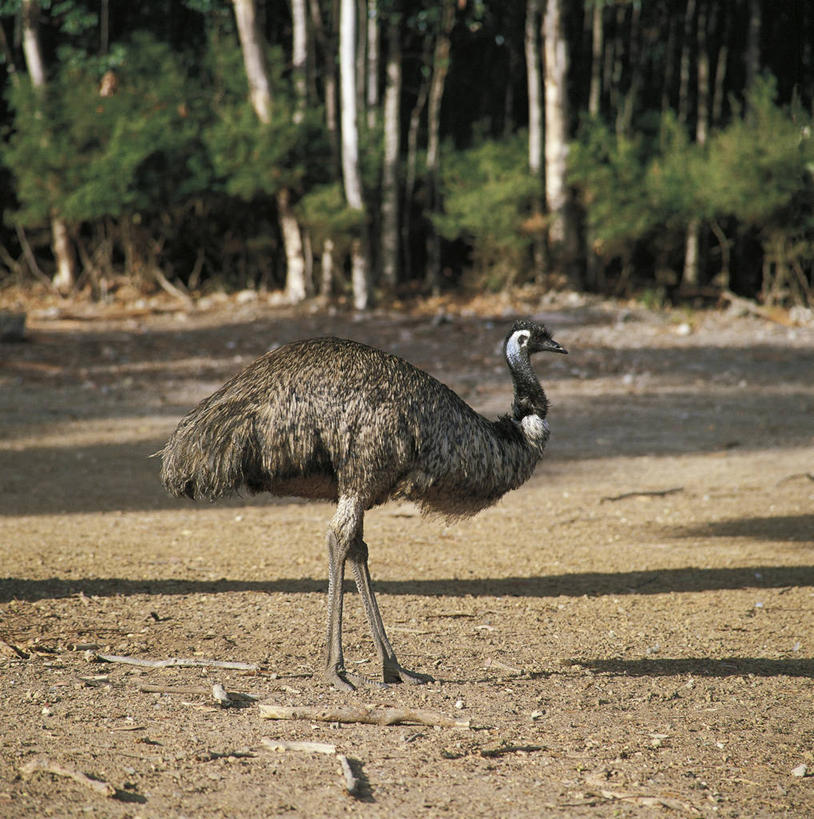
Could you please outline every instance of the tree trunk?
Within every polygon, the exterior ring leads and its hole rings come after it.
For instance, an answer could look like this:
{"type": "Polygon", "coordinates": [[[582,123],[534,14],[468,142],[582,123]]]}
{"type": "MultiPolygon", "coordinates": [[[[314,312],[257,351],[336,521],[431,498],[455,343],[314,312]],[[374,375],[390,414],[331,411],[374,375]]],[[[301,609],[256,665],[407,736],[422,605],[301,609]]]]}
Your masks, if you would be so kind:
{"type": "Polygon", "coordinates": [[[663,116],[671,107],[671,102],[673,89],[675,58],[675,47],[676,27],[673,16],[668,8],[665,14],[667,31],[666,51],[664,73],[662,84],[660,109],[663,116]]]}
{"type": "Polygon", "coordinates": [[[568,65],[568,53],[563,24],[563,0],[548,0],[543,22],[545,105],[545,185],[547,209],[551,220],[548,233],[550,252],[567,275],[571,286],[579,289],[581,282],[575,264],[575,255],[573,244],[576,239],[566,180],[568,149],[568,103],[566,82],[568,65]]]}
{"type": "Polygon", "coordinates": [[[709,125],[710,77],[710,64],[708,50],[707,36],[708,10],[706,0],[700,0],[698,8],[697,27],[697,95],[696,140],[699,145],[706,145],[709,125]]]}
{"type": "Polygon", "coordinates": [[[590,115],[595,118],[599,116],[601,107],[601,77],[602,59],[604,44],[603,12],[604,8],[604,0],[594,0],[592,11],[592,55],[588,110],[590,115]]]}
{"type": "Polygon", "coordinates": [[[524,39],[528,97],[529,140],[528,151],[528,161],[530,173],[540,178],[542,170],[542,154],[543,126],[542,103],[541,65],[537,18],[539,9],[539,0],[527,0],[526,8],[525,35],[524,39]]]}
{"type": "MultiPolygon", "coordinates": [[[[342,164],[345,197],[350,209],[363,213],[364,205],[358,151],[357,88],[356,78],[357,33],[356,6],[355,0],[340,0],[340,26],[339,49],[342,164]]],[[[355,309],[364,311],[370,304],[370,281],[369,266],[363,237],[353,240],[351,254],[353,301],[355,309]]]]}
{"type": "MultiPolygon", "coordinates": [[[[539,28],[538,18],[539,8],[539,0],[527,0],[526,11],[524,44],[527,80],[529,128],[528,147],[528,162],[530,175],[539,181],[539,192],[535,197],[534,209],[542,216],[544,195],[542,173],[543,139],[542,87],[541,74],[541,56],[538,36],[539,28]]],[[[544,271],[545,265],[544,243],[541,230],[540,235],[535,235],[532,244],[532,254],[535,279],[540,280],[544,271]]]]}
{"type": "MultiPolygon", "coordinates": [[[[589,115],[593,118],[598,119],[601,112],[602,88],[602,66],[604,47],[604,0],[594,0],[592,11],[591,36],[591,73],[588,108],[589,115]]],[[[584,251],[586,262],[586,275],[587,285],[598,292],[604,287],[602,263],[594,249],[594,239],[593,230],[590,225],[586,223],[584,233],[584,251]]]]}
{"type": "Polygon", "coordinates": [[[306,0],[290,0],[292,17],[292,74],[295,102],[295,110],[293,120],[297,125],[303,121],[307,107],[307,70],[308,42],[306,0]]]}
{"type": "Polygon", "coordinates": [[[264,49],[256,18],[256,10],[254,0],[233,0],[235,15],[249,89],[250,102],[259,120],[267,126],[271,121],[271,95],[268,70],[265,59],[264,49]]]}
{"type": "MultiPolygon", "coordinates": [[[[268,70],[265,59],[262,39],[257,23],[254,0],[233,0],[235,14],[249,88],[250,101],[260,122],[269,126],[272,116],[272,102],[268,70]]],[[[276,193],[276,203],[286,259],[286,296],[293,301],[300,301],[306,297],[307,285],[305,278],[306,266],[300,229],[290,205],[290,192],[284,188],[276,193]]]]}
{"type": "Polygon", "coordinates": [[[402,16],[400,4],[396,3],[391,9],[387,29],[387,53],[383,132],[384,152],[382,178],[381,233],[381,264],[383,284],[392,291],[398,283],[399,254],[399,180],[401,141],[401,100],[402,72],[400,35],[402,16]]]}
{"type": "Polygon", "coordinates": [[[726,7],[719,9],[719,14],[725,15],[720,37],[720,45],[717,53],[713,91],[710,115],[711,124],[716,126],[721,123],[722,117],[730,34],[732,22],[732,16],[726,7]]]}
{"type": "Polygon", "coordinates": [[[379,99],[379,88],[378,84],[380,55],[380,12],[378,0],[368,0],[368,8],[366,38],[367,42],[366,67],[366,108],[367,126],[370,131],[375,129],[378,117],[379,99]]]}
{"type": "Polygon", "coordinates": [[[631,7],[631,14],[629,40],[629,69],[630,79],[627,92],[625,96],[621,111],[617,118],[617,134],[629,135],[632,129],[633,119],[639,90],[643,83],[643,66],[640,56],[642,52],[641,33],[641,4],[633,3],[631,7]]]}
{"type": "MultiPolygon", "coordinates": [[[[704,146],[707,140],[709,115],[709,58],[707,48],[707,6],[705,0],[699,0],[697,15],[697,102],[696,141],[699,146],[704,146]]],[[[685,247],[685,254],[682,285],[691,288],[696,288],[700,283],[701,256],[700,252],[701,236],[701,220],[693,217],[688,224],[685,247]]]]}
{"type": "Polygon", "coordinates": [[[355,19],[356,23],[355,48],[355,75],[357,130],[366,122],[366,96],[365,91],[366,87],[367,65],[366,55],[367,51],[367,31],[368,19],[367,6],[368,0],[356,0],[356,14],[355,19]]]}
{"type": "Polygon", "coordinates": [[[331,298],[333,288],[334,270],[334,242],[330,237],[325,239],[321,256],[321,278],[320,295],[323,301],[326,302],[331,298]]]}
{"type": "MultiPolygon", "coordinates": [[[[38,22],[40,8],[36,0],[23,0],[21,9],[22,13],[22,32],[23,50],[27,67],[31,82],[35,89],[44,90],[47,82],[38,29],[38,22]]],[[[56,268],[52,281],[57,290],[64,294],[70,292],[76,281],[76,263],[67,225],[53,207],[50,218],[52,239],[52,247],[56,268]]]]}
{"type": "MultiPolygon", "coordinates": [[[[450,37],[455,18],[455,0],[444,0],[441,16],[441,23],[436,39],[433,60],[433,71],[429,89],[428,102],[428,136],[426,162],[426,207],[428,215],[437,212],[440,208],[440,111],[448,71],[451,44],[450,37]]],[[[426,281],[434,295],[440,291],[441,271],[441,246],[440,237],[428,221],[426,281]]]]}
{"type": "Polygon", "coordinates": [[[760,69],[760,43],[762,22],[761,17],[761,5],[760,0],[748,0],[748,26],[747,45],[745,57],[746,83],[746,90],[751,89],[760,69]]]}
{"type": "MultiPolygon", "coordinates": [[[[411,214],[417,177],[418,138],[422,112],[426,105],[429,92],[429,83],[426,79],[422,79],[415,103],[410,114],[407,139],[405,169],[404,200],[404,209],[402,221],[402,246],[404,259],[403,268],[408,271],[413,270],[411,244],[411,214]]],[[[431,50],[428,46],[429,41],[425,39],[425,44],[422,56],[421,66],[427,66],[430,59],[431,50]]]]}
{"type": "Polygon", "coordinates": [[[625,22],[628,9],[627,5],[621,3],[616,5],[614,19],[614,31],[611,69],[609,93],[609,110],[611,115],[615,115],[618,122],[618,113],[621,109],[621,85],[623,72],[625,51],[624,44],[627,39],[625,35],[625,22]]]}
{"type": "Polygon", "coordinates": [[[690,55],[691,57],[693,22],[695,15],[696,0],[687,0],[684,19],[684,24],[679,73],[679,98],[678,117],[681,122],[687,123],[689,114],[690,55]]]}
{"type": "Polygon", "coordinates": [[[337,48],[334,35],[338,16],[337,0],[329,0],[332,24],[330,34],[325,31],[319,4],[319,0],[310,0],[310,12],[312,29],[322,52],[323,62],[322,70],[324,87],[325,122],[330,141],[333,168],[337,176],[341,173],[341,151],[339,143],[339,131],[337,97],[337,83],[335,57],[337,48]]]}
{"type": "Polygon", "coordinates": [[[290,205],[290,192],[283,187],[276,195],[278,215],[286,258],[286,282],[285,291],[286,299],[291,303],[297,303],[302,301],[307,297],[309,289],[306,274],[307,268],[301,231],[290,205]]]}

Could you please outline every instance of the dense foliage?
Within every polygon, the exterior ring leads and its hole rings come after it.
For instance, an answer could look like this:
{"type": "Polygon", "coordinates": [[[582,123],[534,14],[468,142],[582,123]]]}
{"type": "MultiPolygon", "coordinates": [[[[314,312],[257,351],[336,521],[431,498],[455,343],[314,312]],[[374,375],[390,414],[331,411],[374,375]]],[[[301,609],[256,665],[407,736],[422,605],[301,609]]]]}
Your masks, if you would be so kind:
{"type": "MultiPolygon", "coordinates": [[[[6,195],[0,235],[0,282],[27,278],[34,266],[49,275],[53,264],[48,220],[63,219],[79,260],[79,283],[98,293],[106,280],[119,275],[154,278],[193,290],[204,284],[283,287],[287,270],[274,196],[285,189],[316,265],[327,240],[342,259],[354,241],[363,237],[379,270],[383,194],[383,97],[389,53],[397,30],[402,73],[399,122],[400,284],[423,283],[430,235],[440,235],[445,287],[468,283],[494,288],[529,280],[556,282],[557,259],[538,255],[548,225],[538,177],[529,172],[528,106],[524,44],[526,14],[547,2],[477,0],[456,3],[440,117],[440,174],[427,176],[428,93],[443,25],[442,5],[412,0],[367,0],[368,25],[378,24],[379,55],[364,52],[360,35],[359,77],[373,64],[374,88],[360,88],[360,156],[366,208],[350,211],[343,196],[335,81],[337,0],[310,0],[306,108],[298,112],[296,72],[292,66],[292,6],[256,0],[267,51],[274,111],[270,125],[262,125],[252,110],[232,6],[227,0],[124,4],[86,0],[50,0],[35,7],[48,81],[37,89],[27,75],[20,27],[26,2],[6,0],[0,4],[5,85],[0,183],[6,195]]],[[[659,287],[665,293],[728,288],[769,301],[814,303],[814,142],[811,111],[814,80],[814,9],[807,2],[676,0],[666,3],[584,1],[565,4],[571,142],[568,179],[580,234],[576,261],[586,288],[614,291],[659,287]],[[698,235],[699,273],[691,280],[684,263],[689,231],[698,235]]],[[[348,286],[340,263],[338,288],[348,286]]]]}

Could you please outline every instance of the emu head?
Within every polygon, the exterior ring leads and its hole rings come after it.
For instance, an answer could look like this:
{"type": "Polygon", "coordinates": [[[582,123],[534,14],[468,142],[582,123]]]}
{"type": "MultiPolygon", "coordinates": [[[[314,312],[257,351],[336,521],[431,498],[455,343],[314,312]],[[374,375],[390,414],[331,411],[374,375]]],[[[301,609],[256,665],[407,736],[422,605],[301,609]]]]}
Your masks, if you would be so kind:
{"type": "Polygon", "coordinates": [[[546,351],[567,354],[567,350],[553,339],[549,330],[543,325],[531,320],[516,320],[505,340],[504,349],[508,363],[513,369],[523,360],[527,361],[529,356],[534,353],[546,351]]]}

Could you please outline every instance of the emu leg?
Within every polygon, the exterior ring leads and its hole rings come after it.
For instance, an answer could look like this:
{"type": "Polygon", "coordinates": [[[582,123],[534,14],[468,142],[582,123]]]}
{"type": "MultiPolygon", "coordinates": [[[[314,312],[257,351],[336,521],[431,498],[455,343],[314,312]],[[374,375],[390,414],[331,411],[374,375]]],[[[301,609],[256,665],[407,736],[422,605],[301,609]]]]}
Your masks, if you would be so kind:
{"type": "Polygon", "coordinates": [[[328,537],[329,561],[328,610],[328,631],[324,673],[325,679],[339,690],[354,691],[357,686],[350,680],[344,667],[344,660],[342,644],[342,626],[344,569],[347,550],[342,548],[333,531],[329,530],[328,537]]]}
{"type": "Polygon", "coordinates": [[[341,497],[336,512],[329,525],[327,541],[329,556],[328,613],[328,630],[324,672],[325,679],[339,690],[352,691],[365,680],[357,675],[350,674],[345,670],[342,643],[343,587],[345,562],[353,544],[360,535],[362,527],[363,511],[361,504],[350,497],[341,497]]]}
{"type": "Polygon", "coordinates": [[[382,666],[383,679],[385,683],[402,682],[409,684],[421,684],[432,680],[432,677],[407,670],[399,664],[387,636],[372,587],[368,564],[368,547],[360,536],[354,543],[348,555],[359,593],[361,597],[375,646],[382,666]]]}

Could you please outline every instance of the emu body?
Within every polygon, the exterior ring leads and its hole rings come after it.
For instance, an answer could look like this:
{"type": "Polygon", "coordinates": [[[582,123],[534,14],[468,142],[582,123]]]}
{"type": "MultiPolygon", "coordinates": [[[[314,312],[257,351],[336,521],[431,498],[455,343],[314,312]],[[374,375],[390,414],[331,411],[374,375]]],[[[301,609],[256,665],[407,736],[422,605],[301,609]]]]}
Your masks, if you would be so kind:
{"type": "Polygon", "coordinates": [[[363,512],[392,498],[416,502],[423,511],[453,517],[475,514],[530,478],[548,439],[547,399],[529,364],[529,354],[542,350],[565,352],[542,325],[517,321],[505,341],[505,356],[516,387],[512,412],[494,421],[487,420],[436,379],[398,357],[349,340],[327,337],[295,342],[261,356],[183,418],[162,451],[162,481],[169,492],[183,497],[215,499],[239,490],[335,501],[338,508],[328,528],[329,566],[329,618],[325,677],[338,688],[354,688],[344,667],[341,638],[342,586],[346,561],[350,561],[383,669],[384,682],[423,682],[430,678],[401,668],[389,643],[370,584],[363,530],[363,512]]]}

